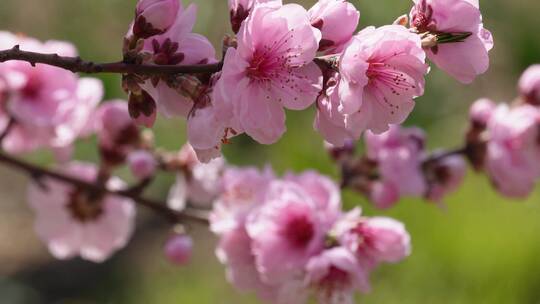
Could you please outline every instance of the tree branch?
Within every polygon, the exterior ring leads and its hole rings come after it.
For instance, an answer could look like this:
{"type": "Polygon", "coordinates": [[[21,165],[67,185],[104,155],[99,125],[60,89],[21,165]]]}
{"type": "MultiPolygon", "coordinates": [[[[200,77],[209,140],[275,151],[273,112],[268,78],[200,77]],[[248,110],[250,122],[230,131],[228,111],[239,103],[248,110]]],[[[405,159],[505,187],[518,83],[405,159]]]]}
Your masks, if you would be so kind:
{"type": "Polygon", "coordinates": [[[22,171],[35,178],[47,177],[71,184],[77,187],[83,188],[91,191],[100,192],[125,197],[131,199],[140,205],[145,207],[165,217],[174,222],[185,220],[194,220],[206,224],[208,223],[208,216],[207,212],[200,210],[188,208],[181,212],[168,208],[164,202],[148,199],[141,196],[139,192],[130,189],[120,190],[111,190],[102,185],[96,184],[79,179],[72,176],[46,169],[38,166],[18,159],[8,155],[0,151],[0,162],[8,166],[22,171]]]}
{"type": "Polygon", "coordinates": [[[44,64],[57,67],[68,70],[75,73],[84,73],[88,74],[105,73],[130,74],[148,75],[181,74],[214,73],[220,71],[222,67],[222,63],[174,66],[147,64],[134,64],[121,62],[105,63],[97,63],[83,60],[79,57],[67,57],[56,54],[45,54],[20,50],[19,46],[15,45],[12,49],[0,51],[0,62],[4,62],[12,60],[26,61],[33,66],[37,64],[44,64]]]}

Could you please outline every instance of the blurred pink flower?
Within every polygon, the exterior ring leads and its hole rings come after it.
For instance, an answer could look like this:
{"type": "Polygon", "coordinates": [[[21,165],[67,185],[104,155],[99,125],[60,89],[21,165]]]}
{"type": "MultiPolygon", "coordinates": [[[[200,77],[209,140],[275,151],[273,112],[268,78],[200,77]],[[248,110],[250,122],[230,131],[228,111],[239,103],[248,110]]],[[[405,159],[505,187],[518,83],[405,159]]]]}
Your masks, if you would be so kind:
{"type": "Polygon", "coordinates": [[[178,0],[139,0],[136,7],[136,14],[132,32],[138,37],[145,38],[166,32],[174,23],[181,4],[178,0]]]}
{"type": "Polygon", "coordinates": [[[306,282],[314,289],[320,304],[354,304],[354,293],[356,290],[364,292],[369,291],[369,273],[367,269],[363,268],[356,258],[354,253],[343,247],[335,247],[324,251],[319,255],[311,258],[306,267],[306,282]]]}
{"type": "Polygon", "coordinates": [[[326,53],[336,53],[341,52],[346,43],[351,39],[359,23],[360,13],[353,5],[345,0],[319,0],[308,12],[312,26],[320,30],[322,34],[322,38],[319,45],[319,51],[323,51],[326,53]]]}
{"type": "Polygon", "coordinates": [[[457,190],[462,184],[466,174],[467,168],[466,163],[463,157],[458,155],[459,156],[452,156],[444,158],[431,165],[429,174],[431,177],[428,182],[427,199],[441,204],[443,197],[457,190]]]}
{"type": "Polygon", "coordinates": [[[223,81],[223,95],[232,106],[234,114],[245,132],[260,143],[269,144],[276,142],[285,131],[285,113],[283,107],[295,110],[305,109],[314,102],[321,88],[322,80],[321,71],[313,61],[321,36],[320,31],[311,27],[307,12],[300,6],[293,3],[279,7],[257,5],[241,27],[238,36],[238,49],[228,48],[225,58],[221,81],[223,81]]]}
{"type": "Polygon", "coordinates": [[[187,264],[190,260],[192,255],[193,247],[193,241],[191,237],[184,234],[174,235],[167,240],[164,250],[166,256],[169,260],[171,262],[178,265],[183,265],[187,264]]]}
{"type": "MultiPolygon", "coordinates": [[[[206,37],[191,32],[195,23],[197,10],[196,6],[192,4],[185,10],[180,6],[175,22],[165,33],[151,37],[145,40],[144,51],[151,54],[151,59],[149,63],[160,65],[186,65],[216,62],[215,56],[215,49],[206,37]]],[[[171,88],[168,83],[161,79],[157,78],[145,82],[142,88],[150,94],[152,98],[156,101],[158,109],[165,117],[180,116],[186,117],[193,106],[193,100],[178,91],[182,89],[171,88]]]]}
{"type": "Polygon", "coordinates": [[[409,256],[411,251],[410,236],[402,223],[390,218],[382,217],[364,218],[360,216],[360,210],[354,209],[343,218],[343,223],[338,223],[337,234],[341,244],[356,254],[363,266],[370,270],[381,262],[392,263],[396,263],[409,256]]]}
{"type": "Polygon", "coordinates": [[[493,47],[493,39],[490,32],[484,28],[478,0],[413,0],[415,4],[411,11],[410,16],[411,27],[415,28],[421,33],[428,31],[438,34],[453,34],[468,33],[472,34],[461,42],[439,43],[434,47],[426,49],[428,57],[440,68],[461,82],[467,84],[472,82],[477,76],[486,72],[489,66],[489,58],[488,53],[493,47]]]}
{"type": "Polygon", "coordinates": [[[536,64],[531,66],[524,72],[519,81],[519,90],[521,95],[525,97],[528,102],[535,105],[540,105],[540,64],[536,64]]]}
{"type": "Polygon", "coordinates": [[[168,202],[168,206],[176,210],[183,210],[187,202],[198,207],[209,207],[215,198],[216,199],[221,189],[221,180],[223,172],[225,168],[225,160],[222,158],[217,158],[207,163],[202,163],[198,160],[195,152],[189,144],[185,144],[179,152],[179,158],[184,169],[177,174],[176,181],[169,193],[168,202]]]}
{"type": "Polygon", "coordinates": [[[90,128],[96,132],[101,155],[104,160],[112,164],[119,164],[124,162],[129,152],[133,150],[139,142],[140,138],[139,129],[129,114],[127,102],[122,100],[112,100],[102,104],[94,113],[90,128]]]}
{"type": "Polygon", "coordinates": [[[376,133],[381,133],[388,130],[390,124],[400,124],[405,120],[414,107],[414,98],[424,94],[424,76],[429,69],[425,63],[425,54],[421,47],[420,38],[402,26],[394,25],[389,25],[378,28],[370,27],[363,30],[352,39],[345,49],[340,62],[341,79],[339,85],[339,96],[341,100],[341,112],[348,115],[346,119],[346,128],[354,133],[355,137],[359,137],[362,131],[368,129],[376,133]]]}
{"type": "Polygon", "coordinates": [[[267,293],[273,293],[272,288],[268,285],[262,282],[255,263],[255,257],[252,251],[252,243],[244,226],[240,226],[222,235],[216,250],[216,254],[220,262],[227,266],[227,279],[236,288],[241,291],[256,291],[264,298],[268,298],[267,293]]]}
{"type": "Polygon", "coordinates": [[[252,248],[256,258],[256,264],[263,281],[270,284],[281,283],[302,274],[305,266],[309,259],[323,250],[326,233],[333,223],[333,218],[326,218],[326,213],[319,210],[315,201],[306,191],[294,183],[283,181],[274,181],[270,185],[264,204],[255,212],[249,216],[247,224],[247,231],[253,242],[252,248]]]}
{"type": "Polygon", "coordinates": [[[327,220],[334,222],[341,214],[341,195],[340,190],[334,181],[327,177],[322,175],[315,171],[306,171],[297,175],[290,173],[286,174],[283,179],[297,184],[299,186],[306,192],[315,203],[318,210],[324,213],[327,220]]]}
{"type": "MultiPolygon", "coordinates": [[[[380,180],[385,183],[384,188],[398,190],[399,196],[404,196],[423,197],[427,190],[426,182],[422,170],[422,162],[424,155],[424,134],[420,129],[414,128],[402,128],[399,126],[391,126],[388,132],[378,135],[367,131],[365,137],[366,141],[367,157],[377,163],[378,171],[380,175],[380,180]]],[[[372,197],[382,199],[376,204],[380,207],[386,207],[393,204],[396,195],[390,195],[387,197],[381,198],[375,193],[372,197]]],[[[378,191],[377,186],[372,190],[378,191]]]]}
{"type": "Polygon", "coordinates": [[[210,227],[213,232],[219,235],[235,229],[239,227],[243,227],[249,214],[263,204],[267,192],[268,186],[274,178],[274,174],[270,169],[266,169],[262,172],[256,168],[249,167],[245,168],[239,168],[229,167],[223,172],[221,194],[215,202],[213,210],[210,216],[210,227]]]}
{"type": "Polygon", "coordinates": [[[380,181],[376,181],[371,184],[369,200],[378,208],[381,209],[388,209],[394,206],[400,200],[400,195],[399,186],[398,186],[391,182],[380,181]]]}
{"type": "Polygon", "coordinates": [[[482,126],[487,126],[488,123],[496,108],[495,103],[489,99],[483,98],[474,102],[471,107],[469,115],[472,122],[478,124],[482,126]]]}
{"type": "Polygon", "coordinates": [[[536,107],[529,105],[522,105],[511,109],[506,105],[498,106],[488,124],[489,139],[488,144],[486,164],[487,171],[499,192],[508,197],[523,198],[529,195],[533,189],[537,179],[540,175],[540,146],[538,141],[539,135],[540,112],[536,107]]]}
{"type": "MultiPolygon", "coordinates": [[[[103,87],[99,80],[91,78],[79,78],[74,74],[66,70],[38,63],[34,68],[26,62],[18,61],[10,61],[0,64],[0,72],[4,84],[3,92],[4,122],[11,118],[15,119],[15,124],[3,142],[3,148],[11,153],[30,152],[39,148],[50,148],[54,151],[69,151],[70,147],[75,140],[85,132],[85,128],[94,109],[101,100],[103,93],[103,87]]],[[[18,44],[21,50],[48,53],[55,53],[66,56],[76,56],[76,51],[73,45],[65,42],[51,41],[43,43],[32,38],[17,36],[7,32],[0,32],[0,49],[9,49],[18,44]]]]}
{"type": "Polygon", "coordinates": [[[137,179],[142,180],[152,177],[154,175],[158,165],[158,163],[154,155],[150,151],[144,150],[136,150],[129,153],[127,159],[128,164],[131,172],[137,179]]]}
{"type": "MultiPolygon", "coordinates": [[[[46,243],[52,255],[60,259],[67,259],[79,255],[84,259],[96,262],[101,262],[105,260],[115,252],[125,246],[132,233],[135,219],[135,207],[133,201],[120,197],[108,195],[98,200],[91,200],[90,193],[59,181],[47,178],[42,180],[43,184],[31,183],[28,190],[28,202],[36,214],[35,229],[41,240],[46,243]]],[[[63,169],[67,174],[86,181],[94,181],[97,175],[97,170],[94,165],[82,163],[71,163],[63,169]]],[[[111,178],[107,184],[110,189],[117,190],[124,187],[124,183],[117,178],[111,178]]]]}

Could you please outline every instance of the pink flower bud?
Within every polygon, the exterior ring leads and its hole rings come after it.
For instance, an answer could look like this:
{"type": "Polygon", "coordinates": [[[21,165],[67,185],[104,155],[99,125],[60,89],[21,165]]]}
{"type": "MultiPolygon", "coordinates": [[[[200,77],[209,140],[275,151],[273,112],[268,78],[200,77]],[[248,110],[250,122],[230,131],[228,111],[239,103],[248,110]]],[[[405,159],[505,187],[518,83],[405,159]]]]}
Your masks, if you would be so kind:
{"type": "Polygon", "coordinates": [[[473,103],[470,110],[470,119],[475,123],[482,125],[487,125],[488,122],[494,111],[496,107],[493,101],[488,99],[484,98],[480,99],[473,103]]]}
{"type": "Polygon", "coordinates": [[[519,88],[520,94],[524,96],[527,101],[528,102],[534,105],[540,105],[540,64],[536,64],[528,68],[521,77],[519,83],[519,88]]]}
{"type": "Polygon", "coordinates": [[[338,51],[351,39],[353,34],[355,31],[359,21],[360,13],[352,4],[344,0],[320,0],[308,11],[310,20],[313,26],[321,31],[322,35],[322,39],[319,46],[319,51],[329,51],[333,52],[338,51]]]}
{"type": "Polygon", "coordinates": [[[184,265],[188,263],[191,258],[192,254],[193,246],[193,242],[191,237],[187,235],[182,234],[172,236],[167,242],[164,249],[166,257],[168,258],[170,262],[179,265],[184,265]]]}
{"type": "Polygon", "coordinates": [[[380,209],[388,209],[394,206],[399,200],[399,190],[391,183],[378,182],[373,183],[371,188],[370,199],[375,206],[380,209]]]}
{"type": "Polygon", "coordinates": [[[137,37],[146,38],[165,32],[171,27],[175,20],[179,10],[181,7],[178,0],[140,0],[137,5],[136,10],[136,15],[133,28],[133,32],[137,37]]]}
{"type": "Polygon", "coordinates": [[[157,166],[157,162],[153,155],[149,152],[145,150],[136,150],[138,151],[131,152],[128,156],[127,160],[131,171],[134,176],[141,180],[151,177],[155,173],[157,166]]]}

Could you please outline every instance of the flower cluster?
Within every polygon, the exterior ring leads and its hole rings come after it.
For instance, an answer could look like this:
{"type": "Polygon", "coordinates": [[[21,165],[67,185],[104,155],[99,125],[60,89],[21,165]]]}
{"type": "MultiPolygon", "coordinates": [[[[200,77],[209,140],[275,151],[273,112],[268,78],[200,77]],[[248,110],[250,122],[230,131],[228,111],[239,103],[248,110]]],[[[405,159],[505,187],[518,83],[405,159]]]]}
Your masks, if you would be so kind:
{"type": "Polygon", "coordinates": [[[228,168],[224,171],[222,192],[217,200],[210,218],[211,228],[220,238],[217,254],[221,262],[227,266],[227,278],[240,290],[255,291],[262,297],[274,303],[304,303],[310,295],[316,296],[320,303],[352,303],[355,291],[367,292],[369,288],[369,274],[382,262],[396,263],[410,254],[410,237],[400,222],[387,218],[374,218],[362,217],[359,208],[347,213],[342,212],[339,190],[330,179],[310,171],[298,175],[290,173],[282,178],[276,178],[270,170],[260,171],[253,168],[228,168]]]}
{"type": "Polygon", "coordinates": [[[445,152],[439,151],[429,155],[425,148],[425,136],[423,131],[418,128],[405,128],[398,126],[392,126],[388,131],[381,134],[370,132],[365,133],[366,154],[359,158],[355,158],[351,150],[345,150],[330,146],[330,150],[334,153],[334,158],[342,163],[343,177],[345,185],[366,195],[377,208],[384,209],[392,207],[403,197],[415,197],[424,198],[434,202],[441,203],[444,197],[457,189],[463,181],[466,171],[465,159],[459,155],[441,155],[445,152]]]}
{"type": "Polygon", "coordinates": [[[513,198],[525,198],[532,192],[537,181],[540,177],[540,110],[538,106],[538,93],[540,89],[540,71],[537,65],[528,69],[523,75],[519,83],[520,97],[513,105],[504,104],[496,105],[488,99],[480,99],[473,104],[470,111],[471,123],[468,139],[468,144],[474,152],[471,159],[476,168],[485,170],[495,187],[501,194],[513,198]]]}
{"type": "MultiPolygon", "coordinates": [[[[417,0],[410,13],[410,25],[407,17],[393,25],[366,28],[355,34],[361,13],[345,0],[319,0],[309,11],[297,4],[283,4],[281,0],[229,0],[229,6],[232,28],[237,38],[226,40],[222,70],[215,74],[156,76],[125,75],[124,86],[130,93],[130,112],[134,118],[149,126],[155,118],[155,107],[166,116],[180,115],[187,118],[189,140],[202,161],[220,156],[221,145],[243,132],[261,144],[272,144],[279,140],[285,132],[285,110],[303,110],[315,104],[318,111],[314,126],[328,142],[341,147],[348,140],[358,140],[366,129],[376,133],[387,131],[389,126],[402,123],[415,107],[414,99],[424,94],[425,75],[429,72],[426,56],[438,66],[462,82],[469,83],[478,75],[484,73],[489,65],[488,52],[493,45],[490,33],[484,29],[478,3],[468,0],[438,1],[417,0]]],[[[124,52],[125,61],[163,65],[185,65],[217,62],[214,49],[204,37],[191,33],[195,19],[195,8],[192,4],[185,11],[177,1],[159,0],[141,0],[138,5],[135,20],[126,37],[124,52]]]]}
{"type": "MultiPolygon", "coordinates": [[[[60,160],[69,159],[74,141],[87,132],[87,124],[93,111],[103,96],[103,87],[100,81],[90,78],[79,78],[72,73],[63,69],[42,64],[31,65],[21,61],[11,61],[0,64],[0,128],[4,130],[9,127],[9,132],[2,142],[2,148],[11,153],[18,153],[31,152],[40,148],[47,148],[52,149],[60,160]]],[[[53,41],[41,42],[35,39],[16,35],[6,32],[0,32],[0,49],[8,49],[18,45],[20,50],[48,53],[55,53],[66,56],[77,56],[77,51],[72,44],[60,41],[53,41]]]]}

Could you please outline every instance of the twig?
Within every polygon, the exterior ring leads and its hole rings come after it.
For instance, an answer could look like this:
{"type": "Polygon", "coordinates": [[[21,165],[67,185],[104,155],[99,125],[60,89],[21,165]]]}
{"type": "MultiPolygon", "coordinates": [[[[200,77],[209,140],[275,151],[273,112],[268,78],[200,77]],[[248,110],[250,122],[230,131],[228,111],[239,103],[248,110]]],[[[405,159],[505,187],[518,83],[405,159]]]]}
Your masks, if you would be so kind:
{"type": "Polygon", "coordinates": [[[75,73],[84,73],[88,74],[103,73],[131,74],[148,75],[181,74],[214,73],[220,71],[222,67],[222,63],[174,66],[170,65],[138,64],[134,64],[121,62],[105,63],[97,63],[83,60],[79,57],[67,57],[56,54],[45,54],[20,50],[19,46],[15,45],[12,49],[0,51],[0,62],[4,62],[12,60],[17,60],[29,62],[33,67],[37,64],[46,64],[68,70],[75,73]]]}
{"type": "Polygon", "coordinates": [[[441,153],[435,153],[425,160],[424,163],[431,163],[439,161],[445,158],[447,158],[453,156],[463,155],[467,154],[468,151],[466,147],[460,147],[462,148],[457,148],[452,150],[444,151],[441,153]]]}
{"type": "Polygon", "coordinates": [[[66,174],[46,169],[41,167],[18,159],[1,152],[0,153],[0,162],[6,165],[20,170],[25,172],[34,178],[48,177],[80,187],[88,190],[93,191],[126,197],[131,199],[140,205],[145,207],[161,215],[166,217],[173,222],[177,222],[183,220],[194,220],[206,224],[208,223],[208,215],[206,211],[194,209],[187,209],[181,212],[168,208],[164,202],[148,199],[135,192],[130,189],[118,190],[111,190],[102,185],[91,183],[66,174]]]}
{"type": "Polygon", "coordinates": [[[2,143],[4,139],[8,136],[11,130],[14,126],[16,121],[15,120],[13,117],[10,117],[5,128],[4,129],[0,134],[0,144],[2,143]]]}

